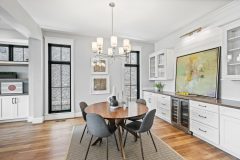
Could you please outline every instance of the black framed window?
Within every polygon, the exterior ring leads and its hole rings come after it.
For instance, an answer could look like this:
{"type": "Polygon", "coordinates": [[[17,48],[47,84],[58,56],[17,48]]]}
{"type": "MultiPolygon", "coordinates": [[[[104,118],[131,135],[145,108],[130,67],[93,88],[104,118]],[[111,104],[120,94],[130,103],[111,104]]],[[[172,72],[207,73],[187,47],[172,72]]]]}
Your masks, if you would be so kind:
{"type": "Polygon", "coordinates": [[[29,61],[29,57],[28,46],[16,45],[10,45],[4,44],[0,44],[0,61],[12,61],[23,62],[27,62],[29,61]]]}
{"type": "Polygon", "coordinates": [[[139,62],[139,51],[131,51],[131,54],[130,52],[127,58],[127,61],[124,68],[124,88],[125,96],[127,97],[128,101],[136,101],[140,96],[140,79],[139,62]]]}
{"type": "Polygon", "coordinates": [[[48,67],[49,75],[49,113],[66,112],[71,112],[71,46],[69,45],[48,44],[49,54],[49,63],[48,67]]]}

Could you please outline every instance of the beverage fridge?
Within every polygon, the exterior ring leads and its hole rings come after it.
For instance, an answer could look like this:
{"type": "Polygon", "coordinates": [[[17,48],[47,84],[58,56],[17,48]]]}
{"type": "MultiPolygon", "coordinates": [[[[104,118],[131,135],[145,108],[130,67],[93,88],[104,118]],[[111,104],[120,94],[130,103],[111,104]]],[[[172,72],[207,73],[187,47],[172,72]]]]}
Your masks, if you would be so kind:
{"type": "Polygon", "coordinates": [[[178,128],[183,130],[188,133],[190,133],[189,130],[189,101],[184,99],[174,98],[172,98],[171,101],[172,101],[171,112],[171,120],[173,125],[178,128]]]}

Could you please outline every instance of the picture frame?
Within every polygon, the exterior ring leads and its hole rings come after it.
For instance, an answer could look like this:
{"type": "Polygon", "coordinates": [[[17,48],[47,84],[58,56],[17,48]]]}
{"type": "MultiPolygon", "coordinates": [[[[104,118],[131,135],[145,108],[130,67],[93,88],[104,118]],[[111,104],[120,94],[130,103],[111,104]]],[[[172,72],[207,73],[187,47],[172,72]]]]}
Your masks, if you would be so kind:
{"type": "Polygon", "coordinates": [[[99,58],[101,59],[97,58],[91,58],[91,73],[94,74],[108,74],[108,59],[106,58],[99,58]]]}
{"type": "Polygon", "coordinates": [[[109,75],[92,75],[91,82],[91,94],[109,94],[110,92],[110,80],[109,75]]]}

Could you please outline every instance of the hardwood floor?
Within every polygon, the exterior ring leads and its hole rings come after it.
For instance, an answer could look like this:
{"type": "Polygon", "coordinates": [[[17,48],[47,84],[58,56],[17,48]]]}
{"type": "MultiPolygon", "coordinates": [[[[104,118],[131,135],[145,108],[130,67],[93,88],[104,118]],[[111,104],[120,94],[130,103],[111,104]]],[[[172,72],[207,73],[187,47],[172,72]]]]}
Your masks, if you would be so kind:
{"type": "MultiPolygon", "coordinates": [[[[81,124],[84,122],[80,117],[75,119],[68,119],[65,121],[48,121],[43,124],[33,125],[29,123],[24,122],[20,122],[0,124],[0,160],[63,160],[67,151],[71,136],[72,128],[75,125],[81,124]]],[[[237,159],[230,155],[195,137],[188,135],[181,131],[173,127],[167,123],[157,118],[156,117],[152,131],[152,132],[164,141],[180,154],[186,159],[193,160],[232,160],[237,159]]]]}

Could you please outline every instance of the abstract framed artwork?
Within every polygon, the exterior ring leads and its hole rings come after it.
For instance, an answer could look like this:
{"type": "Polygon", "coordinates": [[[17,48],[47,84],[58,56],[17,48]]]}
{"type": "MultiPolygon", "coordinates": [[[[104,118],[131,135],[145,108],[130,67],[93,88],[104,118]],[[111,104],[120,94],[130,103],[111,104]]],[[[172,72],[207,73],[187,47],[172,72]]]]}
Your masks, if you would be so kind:
{"type": "Polygon", "coordinates": [[[91,73],[94,74],[108,74],[108,59],[106,58],[100,58],[102,59],[96,58],[91,58],[91,73]]]}
{"type": "Polygon", "coordinates": [[[175,86],[176,92],[187,92],[190,94],[205,96],[216,98],[218,98],[219,75],[219,64],[220,50],[220,46],[219,48],[215,48],[194,53],[178,57],[177,56],[176,73],[176,82],[175,86]]]}
{"type": "Polygon", "coordinates": [[[107,75],[92,75],[91,84],[91,94],[106,94],[110,93],[110,87],[109,76],[107,75]]]}

